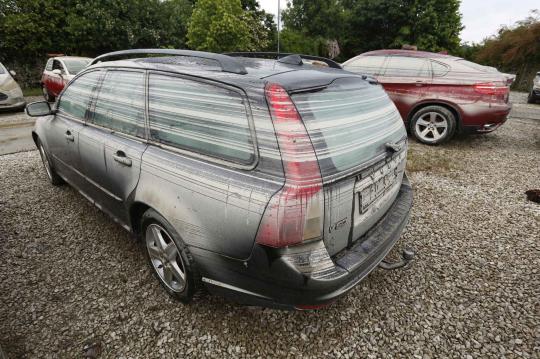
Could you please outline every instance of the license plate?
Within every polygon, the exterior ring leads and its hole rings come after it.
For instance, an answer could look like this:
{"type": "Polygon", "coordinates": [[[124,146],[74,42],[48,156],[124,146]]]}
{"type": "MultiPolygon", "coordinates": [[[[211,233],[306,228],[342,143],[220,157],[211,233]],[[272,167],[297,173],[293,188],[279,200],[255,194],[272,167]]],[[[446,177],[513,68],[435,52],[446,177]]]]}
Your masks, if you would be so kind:
{"type": "Polygon", "coordinates": [[[358,181],[355,186],[355,190],[358,194],[359,202],[359,210],[361,214],[365,213],[369,207],[395,185],[400,173],[399,165],[405,156],[398,156],[398,157],[380,167],[368,176],[358,181]]]}

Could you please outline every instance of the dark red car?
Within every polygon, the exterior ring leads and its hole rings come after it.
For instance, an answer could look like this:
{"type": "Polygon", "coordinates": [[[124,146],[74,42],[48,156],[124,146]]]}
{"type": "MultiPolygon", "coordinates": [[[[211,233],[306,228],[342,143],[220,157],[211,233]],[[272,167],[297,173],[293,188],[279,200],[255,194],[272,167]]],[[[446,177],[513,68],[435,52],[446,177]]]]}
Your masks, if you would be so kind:
{"type": "Polygon", "coordinates": [[[509,103],[509,88],[512,78],[493,69],[453,56],[427,52],[406,50],[379,50],[362,54],[344,62],[343,67],[348,71],[370,75],[376,78],[383,86],[397,107],[409,130],[421,142],[434,145],[441,143],[451,138],[455,132],[465,132],[484,133],[493,131],[505,122],[512,106],[509,103]]]}

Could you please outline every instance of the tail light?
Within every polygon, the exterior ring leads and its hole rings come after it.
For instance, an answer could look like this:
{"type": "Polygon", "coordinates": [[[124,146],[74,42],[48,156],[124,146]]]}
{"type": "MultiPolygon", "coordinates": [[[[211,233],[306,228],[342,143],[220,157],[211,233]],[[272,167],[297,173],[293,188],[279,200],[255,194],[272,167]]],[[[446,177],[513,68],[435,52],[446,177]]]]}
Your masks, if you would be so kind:
{"type": "Polygon", "coordinates": [[[308,240],[320,238],[322,234],[323,218],[323,202],[322,179],[314,149],[304,124],[291,99],[283,87],[276,84],[268,84],[265,89],[265,93],[281,152],[285,175],[285,183],[281,190],[272,197],[264,213],[256,238],[257,243],[273,247],[282,247],[299,244],[308,240]]]}
{"type": "Polygon", "coordinates": [[[478,83],[473,86],[474,90],[478,93],[486,95],[505,95],[509,93],[509,87],[507,86],[502,85],[498,85],[494,83],[478,83]]]}

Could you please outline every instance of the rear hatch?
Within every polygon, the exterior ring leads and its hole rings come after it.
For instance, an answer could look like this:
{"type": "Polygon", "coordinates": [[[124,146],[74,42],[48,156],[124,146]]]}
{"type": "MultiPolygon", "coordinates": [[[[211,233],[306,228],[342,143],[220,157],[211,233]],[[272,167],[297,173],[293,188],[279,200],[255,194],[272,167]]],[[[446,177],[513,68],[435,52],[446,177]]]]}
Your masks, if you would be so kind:
{"type": "Polygon", "coordinates": [[[406,153],[406,131],[402,120],[395,106],[381,87],[363,80],[359,77],[346,77],[336,79],[326,86],[306,91],[293,92],[291,96],[303,120],[314,147],[323,180],[324,196],[324,241],[330,255],[336,254],[363,236],[387,211],[397,196],[404,172],[406,153]]]}

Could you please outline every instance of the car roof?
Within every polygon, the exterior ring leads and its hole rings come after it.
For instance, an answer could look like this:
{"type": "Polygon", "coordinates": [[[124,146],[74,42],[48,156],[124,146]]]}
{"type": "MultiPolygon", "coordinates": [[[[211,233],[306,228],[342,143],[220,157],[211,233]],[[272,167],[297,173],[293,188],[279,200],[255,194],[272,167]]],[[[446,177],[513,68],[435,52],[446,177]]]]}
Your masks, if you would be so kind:
{"type": "Polygon", "coordinates": [[[376,50],[364,53],[358,56],[363,56],[386,55],[396,55],[413,57],[430,58],[458,59],[460,58],[450,55],[440,53],[436,53],[424,51],[409,50],[395,49],[384,49],[382,50],[376,50]]]}
{"type": "Polygon", "coordinates": [[[289,91],[296,91],[302,89],[326,86],[338,78],[349,77],[361,77],[361,76],[344,70],[308,64],[294,65],[280,62],[273,59],[265,59],[242,57],[233,57],[245,67],[247,74],[238,74],[221,71],[221,67],[213,60],[189,57],[171,56],[163,57],[151,57],[101,62],[90,66],[89,68],[111,68],[115,67],[145,69],[191,75],[229,82],[243,82],[256,80],[274,82],[279,84],[289,91]]]}

